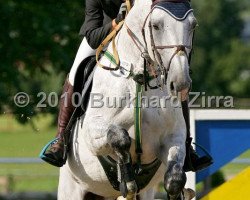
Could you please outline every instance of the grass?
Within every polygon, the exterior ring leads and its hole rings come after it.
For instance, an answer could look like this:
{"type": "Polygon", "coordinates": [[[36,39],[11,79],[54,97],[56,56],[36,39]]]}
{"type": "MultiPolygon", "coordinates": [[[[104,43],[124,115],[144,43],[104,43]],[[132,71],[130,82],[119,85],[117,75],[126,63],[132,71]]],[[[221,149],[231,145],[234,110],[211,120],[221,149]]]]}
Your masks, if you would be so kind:
{"type": "Polygon", "coordinates": [[[0,125],[1,123],[0,131],[0,147],[1,145],[0,157],[37,157],[43,145],[54,137],[56,131],[55,127],[51,127],[52,117],[47,115],[34,119],[32,119],[37,129],[33,129],[31,125],[27,124],[23,126],[19,124],[15,121],[14,117],[10,115],[5,115],[0,117],[0,125]]]}
{"type": "Polygon", "coordinates": [[[56,191],[58,182],[58,168],[53,167],[48,165],[49,164],[1,164],[0,173],[0,177],[1,177],[8,181],[8,185],[3,185],[1,191],[5,190],[18,192],[29,191],[41,191],[52,192],[56,191]],[[3,188],[6,187],[8,188],[3,188]]]}
{"type": "MultiPolygon", "coordinates": [[[[0,118],[0,145],[1,149],[0,153],[0,157],[38,157],[39,154],[43,146],[50,140],[54,137],[56,131],[56,127],[51,127],[52,117],[48,115],[42,116],[32,119],[32,120],[35,125],[35,129],[32,128],[31,124],[24,125],[24,126],[17,123],[12,115],[2,115],[0,118]]],[[[5,189],[17,192],[24,191],[47,191],[51,192],[56,191],[57,186],[58,182],[58,168],[49,165],[49,164],[44,163],[42,164],[0,164],[0,183],[2,178],[2,181],[8,180],[9,184],[5,185],[4,184],[0,185],[0,192],[3,192],[5,189]]]]}

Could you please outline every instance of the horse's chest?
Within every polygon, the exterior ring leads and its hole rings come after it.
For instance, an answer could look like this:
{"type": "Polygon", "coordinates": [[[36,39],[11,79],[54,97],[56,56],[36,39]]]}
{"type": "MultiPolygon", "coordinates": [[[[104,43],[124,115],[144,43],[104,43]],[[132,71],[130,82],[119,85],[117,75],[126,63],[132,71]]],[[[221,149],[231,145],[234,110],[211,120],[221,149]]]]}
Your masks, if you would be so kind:
{"type": "Polygon", "coordinates": [[[142,121],[143,127],[144,125],[147,129],[154,130],[156,132],[160,131],[160,132],[165,129],[166,129],[167,121],[166,115],[162,111],[160,108],[147,108],[142,111],[142,121]]]}

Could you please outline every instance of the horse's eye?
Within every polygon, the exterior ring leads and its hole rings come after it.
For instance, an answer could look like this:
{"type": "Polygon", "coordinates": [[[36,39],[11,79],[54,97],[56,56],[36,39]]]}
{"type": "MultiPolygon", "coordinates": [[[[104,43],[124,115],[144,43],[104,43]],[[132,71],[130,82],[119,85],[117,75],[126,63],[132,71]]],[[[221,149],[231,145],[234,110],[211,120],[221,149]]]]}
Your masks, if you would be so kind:
{"type": "Polygon", "coordinates": [[[152,25],[155,30],[159,30],[159,26],[155,24],[152,25]]]}

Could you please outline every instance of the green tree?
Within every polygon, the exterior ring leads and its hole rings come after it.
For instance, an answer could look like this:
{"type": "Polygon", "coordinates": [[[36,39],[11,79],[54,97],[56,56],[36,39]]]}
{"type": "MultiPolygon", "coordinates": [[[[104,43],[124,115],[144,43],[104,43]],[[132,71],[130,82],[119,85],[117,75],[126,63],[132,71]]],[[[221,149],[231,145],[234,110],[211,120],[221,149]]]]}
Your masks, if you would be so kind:
{"type": "MultiPolygon", "coordinates": [[[[1,62],[0,73],[0,112],[2,113],[4,108],[16,114],[21,114],[27,116],[33,115],[39,112],[55,112],[56,108],[50,108],[38,109],[36,106],[40,98],[37,97],[38,92],[51,90],[57,92],[62,84],[60,78],[65,75],[66,70],[68,72],[73,61],[80,40],[78,33],[84,17],[84,8],[83,1],[73,0],[69,1],[63,0],[59,1],[53,0],[42,0],[44,1],[32,0],[21,1],[15,0],[0,0],[0,18],[1,22],[0,31],[0,58],[1,62]],[[13,97],[18,91],[24,91],[29,94],[32,101],[27,107],[23,108],[18,107],[14,104],[13,97]]],[[[27,118],[16,115],[19,120],[25,122],[27,118]]]]}
{"type": "Polygon", "coordinates": [[[194,73],[192,77],[193,79],[193,91],[199,91],[206,92],[211,95],[232,95],[236,97],[250,97],[250,56],[250,46],[243,43],[240,38],[243,28],[243,21],[240,16],[243,6],[243,2],[234,0],[211,0],[209,1],[203,0],[193,1],[197,18],[200,26],[196,32],[195,45],[195,52],[193,58],[192,66],[194,73]]]}

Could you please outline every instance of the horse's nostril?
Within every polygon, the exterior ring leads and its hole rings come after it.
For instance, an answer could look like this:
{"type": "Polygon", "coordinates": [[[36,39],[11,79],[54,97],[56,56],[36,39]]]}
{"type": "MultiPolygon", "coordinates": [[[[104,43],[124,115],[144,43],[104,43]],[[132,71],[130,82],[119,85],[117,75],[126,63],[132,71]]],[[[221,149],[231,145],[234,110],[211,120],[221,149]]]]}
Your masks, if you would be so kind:
{"type": "Polygon", "coordinates": [[[174,83],[172,81],[170,84],[170,88],[173,92],[174,88],[174,83]]]}

